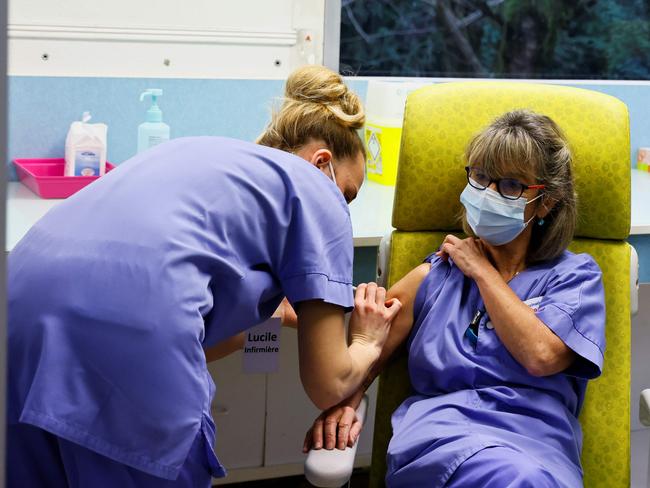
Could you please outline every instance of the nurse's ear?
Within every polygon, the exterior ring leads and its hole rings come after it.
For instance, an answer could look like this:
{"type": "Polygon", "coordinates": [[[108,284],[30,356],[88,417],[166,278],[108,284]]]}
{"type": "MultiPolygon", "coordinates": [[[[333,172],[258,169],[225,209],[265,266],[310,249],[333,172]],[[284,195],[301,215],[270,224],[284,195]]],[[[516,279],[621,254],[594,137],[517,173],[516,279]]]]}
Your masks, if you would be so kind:
{"type": "Polygon", "coordinates": [[[310,159],[310,162],[322,171],[325,171],[325,168],[329,168],[329,163],[332,162],[332,154],[330,150],[325,148],[315,150],[310,159]]]}
{"type": "Polygon", "coordinates": [[[329,164],[332,160],[332,153],[326,146],[324,141],[318,140],[311,140],[295,151],[295,155],[299,156],[318,168],[323,171],[329,171],[324,169],[329,166],[329,164]]]}

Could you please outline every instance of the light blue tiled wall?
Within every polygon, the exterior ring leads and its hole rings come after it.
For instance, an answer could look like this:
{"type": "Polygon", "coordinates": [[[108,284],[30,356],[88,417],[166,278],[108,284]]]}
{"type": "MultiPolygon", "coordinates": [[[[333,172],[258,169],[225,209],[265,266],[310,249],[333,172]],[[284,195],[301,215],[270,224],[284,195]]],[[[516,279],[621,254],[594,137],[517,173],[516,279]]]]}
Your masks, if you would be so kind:
{"type": "MultiPolygon", "coordinates": [[[[83,111],[88,110],[93,114],[93,120],[107,123],[109,127],[109,158],[118,164],[132,155],[136,149],[137,126],[143,121],[148,102],[139,102],[139,93],[147,87],[161,87],[165,93],[160,102],[167,123],[171,125],[173,137],[216,134],[248,139],[252,139],[260,132],[268,118],[271,98],[281,96],[283,82],[279,80],[216,80],[44,77],[9,77],[9,157],[56,157],[62,155],[65,135],[70,122],[79,118],[83,111]]],[[[635,161],[638,146],[650,146],[650,85],[574,85],[613,95],[625,102],[630,109],[631,129],[631,160],[635,161]]],[[[351,79],[349,84],[365,99],[367,81],[351,79]]]]}
{"type": "MultiPolygon", "coordinates": [[[[108,157],[111,162],[120,163],[135,153],[137,141],[137,126],[143,121],[148,102],[139,102],[139,95],[145,88],[156,87],[165,90],[160,102],[166,122],[171,126],[172,137],[195,135],[220,135],[252,140],[260,133],[269,117],[272,99],[282,95],[283,82],[279,80],[212,80],[55,77],[9,77],[9,160],[18,157],[62,157],[65,137],[70,122],[79,118],[83,111],[91,111],[94,121],[108,123],[108,157]]],[[[616,96],[629,106],[631,125],[631,160],[635,162],[638,146],[650,146],[650,85],[575,85],[616,96]]],[[[639,252],[641,264],[641,281],[650,283],[650,236],[634,236],[630,240],[639,252]]],[[[370,279],[374,274],[373,250],[358,251],[355,273],[361,280],[370,279]]],[[[350,86],[364,99],[367,91],[367,80],[350,79],[350,86]]],[[[10,177],[15,180],[14,168],[11,164],[10,177]]]]}
{"type": "MultiPolygon", "coordinates": [[[[283,82],[279,80],[222,80],[94,78],[40,77],[10,77],[9,82],[9,143],[8,152],[10,160],[17,157],[63,157],[65,138],[70,122],[79,119],[83,111],[91,111],[93,122],[108,123],[108,160],[117,164],[131,157],[136,151],[138,125],[143,122],[149,101],[139,102],[139,95],[145,88],[162,88],[165,92],[159,103],[164,115],[164,121],[171,126],[171,137],[195,135],[220,135],[252,140],[261,132],[269,117],[272,98],[282,95],[283,82]]],[[[12,167],[10,175],[15,178],[12,167]]]]}

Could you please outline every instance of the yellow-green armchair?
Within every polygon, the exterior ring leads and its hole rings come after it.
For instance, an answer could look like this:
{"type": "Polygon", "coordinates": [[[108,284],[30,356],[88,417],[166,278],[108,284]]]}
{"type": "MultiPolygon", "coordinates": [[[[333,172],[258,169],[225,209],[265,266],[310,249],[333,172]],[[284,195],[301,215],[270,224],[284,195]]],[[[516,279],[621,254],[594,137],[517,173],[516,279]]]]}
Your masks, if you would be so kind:
{"type": "MultiPolygon", "coordinates": [[[[550,116],[563,130],[573,150],[579,221],[571,251],[590,253],[602,268],[606,299],[607,318],[606,331],[607,347],[602,377],[590,382],[580,417],[584,436],[582,458],[585,486],[589,488],[630,487],[630,279],[631,248],[626,242],[630,225],[630,162],[629,121],[627,107],[618,99],[593,91],[554,85],[494,81],[490,82],[458,82],[437,84],[413,92],[407,99],[392,223],[395,230],[383,246],[387,264],[381,272],[389,287],[421,262],[423,258],[438,247],[446,234],[461,231],[457,217],[461,209],[459,196],[466,183],[462,155],[470,138],[501,114],[514,109],[529,109],[550,116]]],[[[391,435],[390,418],[394,410],[411,392],[405,357],[396,359],[380,376],[375,423],[370,487],[383,486],[386,469],[386,451],[391,435]]]]}

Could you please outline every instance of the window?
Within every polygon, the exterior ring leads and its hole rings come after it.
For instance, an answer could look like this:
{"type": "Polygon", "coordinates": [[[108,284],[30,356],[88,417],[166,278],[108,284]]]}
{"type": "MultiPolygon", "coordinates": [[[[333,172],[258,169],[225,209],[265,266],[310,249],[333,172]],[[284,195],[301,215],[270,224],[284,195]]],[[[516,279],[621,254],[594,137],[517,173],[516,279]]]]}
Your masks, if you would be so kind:
{"type": "Polygon", "coordinates": [[[650,0],[372,0],[341,0],[340,70],[344,75],[448,77],[572,79],[650,79],[650,0]]]}

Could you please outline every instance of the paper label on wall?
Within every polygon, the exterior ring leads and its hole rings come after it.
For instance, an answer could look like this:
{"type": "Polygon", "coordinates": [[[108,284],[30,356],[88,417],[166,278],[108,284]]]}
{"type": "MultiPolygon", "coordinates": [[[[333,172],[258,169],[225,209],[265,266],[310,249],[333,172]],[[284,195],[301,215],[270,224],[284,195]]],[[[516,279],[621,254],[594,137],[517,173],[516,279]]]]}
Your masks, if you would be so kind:
{"type": "Polygon", "coordinates": [[[381,147],[377,135],[377,133],[373,131],[370,136],[368,143],[368,148],[373,160],[377,160],[379,158],[380,154],[381,147]]]}
{"type": "Polygon", "coordinates": [[[367,168],[369,172],[377,174],[382,174],[381,140],[380,131],[366,127],[366,138],[368,151],[367,154],[367,168]]]}
{"type": "Polygon", "coordinates": [[[277,371],[279,367],[279,354],[280,342],[281,322],[281,318],[271,318],[266,321],[249,329],[245,333],[246,335],[243,353],[243,372],[247,374],[268,373],[272,373],[277,371]]]}

